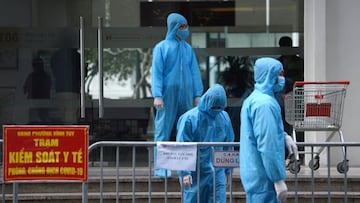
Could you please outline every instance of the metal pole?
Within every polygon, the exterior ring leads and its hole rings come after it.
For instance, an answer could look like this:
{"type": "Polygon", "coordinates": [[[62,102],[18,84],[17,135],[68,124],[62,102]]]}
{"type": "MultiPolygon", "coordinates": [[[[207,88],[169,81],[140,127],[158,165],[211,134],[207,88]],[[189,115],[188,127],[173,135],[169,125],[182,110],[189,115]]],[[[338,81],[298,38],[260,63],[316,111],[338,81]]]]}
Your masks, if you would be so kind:
{"type": "MultiPolygon", "coordinates": [[[[80,58],[81,66],[80,74],[81,80],[80,78],[81,83],[80,96],[80,118],[85,118],[85,63],[84,44],[84,19],[81,15],[80,18],[80,26],[79,35],[80,41],[80,58]]],[[[87,182],[83,182],[82,185],[82,203],[87,203],[88,201],[88,184],[87,182]]]]}
{"type": "Polygon", "coordinates": [[[88,182],[83,182],[82,185],[82,203],[87,203],[88,201],[88,195],[87,197],[88,193],[88,182]]]}
{"type": "Polygon", "coordinates": [[[132,149],[132,203],[135,203],[136,195],[136,169],[135,171],[136,167],[136,146],[133,146],[132,149]]]}
{"type": "Polygon", "coordinates": [[[13,184],[13,203],[18,203],[18,183],[16,182],[14,183],[13,184]]]}
{"type": "Polygon", "coordinates": [[[103,53],[102,34],[102,18],[100,17],[98,17],[98,61],[99,79],[99,118],[103,118],[104,111],[103,102],[103,53]]]}
{"type": "Polygon", "coordinates": [[[105,147],[101,146],[100,151],[100,203],[103,203],[103,191],[104,179],[103,164],[104,152],[104,148],[105,147]]]}
{"type": "Polygon", "coordinates": [[[85,63],[84,44],[84,19],[81,15],[80,17],[80,29],[79,33],[80,41],[80,54],[81,68],[80,72],[81,80],[80,78],[81,83],[80,96],[80,110],[81,114],[80,116],[82,119],[85,118],[85,63]]]}
{"type": "Polygon", "coordinates": [[[200,195],[200,191],[201,193],[200,188],[200,147],[201,146],[197,145],[197,163],[196,161],[197,168],[196,173],[197,171],[197,202],[201,202],[200,195]]]}
{"type": "Polygon", "coordinates": [[[116,148],[116,186],[115,184],[116,192],[116,203],[119,203],[119,197],[120,199],[119,190],[119,175],[120,177],[119,169],[120,165],[119,167],[120,151],[120,149],[118,145],[116,148]]]}

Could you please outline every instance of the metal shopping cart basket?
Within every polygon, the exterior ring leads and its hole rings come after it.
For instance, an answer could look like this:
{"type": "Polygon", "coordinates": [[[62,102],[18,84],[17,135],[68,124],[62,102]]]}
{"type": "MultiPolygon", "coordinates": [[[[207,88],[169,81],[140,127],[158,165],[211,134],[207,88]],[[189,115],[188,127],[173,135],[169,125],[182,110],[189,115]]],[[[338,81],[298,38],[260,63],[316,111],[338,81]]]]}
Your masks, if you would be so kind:
{"type": "MultiPolygon", "coordinates": [[[[296,131],[329,131],[331,132],[325,141],[327,142],[337,133],[340,137],[340,141],[344,142],[343,134],[341,129],[345,96],[347,87],[350,83],[349,81],[323,82],[304,82],[296,81],[292,92],[284,96],[285,110],[285,118],[287,122],[293,126],[293,137],[296,143],[296,131]]],[[[320,147],[319,149],[312,158],[309,163],[309,168],[316,170],[319,168],[319,156],[325,147],[320,147]]],[[[290,161],[289,168],[290,172],[295,173],[299,172],[300,168],[300,164],[296,161],[290,161]]],[[[348,170],[348,160],[344,160],[338,164],[337,167],[338,172],[343,173],[348,170]]],[[[345,158],[345,150],[343,146],[342,151],[345,158]]]]}

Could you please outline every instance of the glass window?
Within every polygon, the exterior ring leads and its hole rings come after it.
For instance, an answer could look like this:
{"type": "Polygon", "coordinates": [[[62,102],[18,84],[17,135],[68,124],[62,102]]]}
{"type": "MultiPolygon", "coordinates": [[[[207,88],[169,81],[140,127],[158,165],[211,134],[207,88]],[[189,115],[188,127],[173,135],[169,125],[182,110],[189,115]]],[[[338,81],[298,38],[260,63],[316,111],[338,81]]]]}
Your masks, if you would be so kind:
{"type": "MultiPolygon", "coordinates": [[[[70,1],[66,0],[40,1],[4,1],[0,9],[4,18],[0,19],[0,82],[0,124],[72,124],[85,123],[93,125],[91,135],[103,138],[100,131],[109,128],[116,139],[124,139],[132,136],[139,140],[148,139],[153,124],[147,121],[152,120],[151,75],[152,50],[156,43],[165,38],[166,30],[166,15],[151,15],[151,21],[145,24],[146,17],[141,11],[141,5],[147,3],[149,12],[154,14],[149,1],[120,0],[92,0],[88,1],[76,0],[70,1]],[[80,15],[84,20],[84,61],[86,66],[85,77],[81,78],[79,64],[81,60],[79,55],[80,43],[80,15]],[[28,77],[32,74],[34,61],[40,58],[43,63],[42,77],[51,79],[30,79],[26,82],[28,77]],[[80,111],[81,99],[79,83],[84,78],[86,115],[81,119],[80,111]],[[103,77],[99,78],[98,38],[99,30],[102,36],[102,57],[103,77]],[[99,118],[99,108],[102,93],[104,97],[104,118],[99,118]],[[34,98],[34,88],[38,91],[47,91],[46,98],[34,98]],[[100,81],[103,81],[103,93],[99,87],[100,81]]],[[[261,56],[279,57],[284,54],[293,54],[302,56],[303,34],[303,0],[288,1],[276,0],[266,0],[204,1],[199,2],[211,5],[205,12],[198,7],[184,11],[191,31],[189,42],[193,47],[197,56],[205,88],[215,83],[222,83],[226,88],[231,106],[236,99],[247,94],[252,85],[252,69],[255,59],[261,56]],[[280,48],[278,42],[282,36],[292,37],[293,47],[280,48]],[[229,14],[226,19],[221,17],[225,13],[229,14]],[[208,19],[210,13],[216,17],[208,19]]],[[[153,1],[153,5],[158,3],[163,5],[165,11],[178,11],[174,1],[153,1]]],[[[187,8],[195,1],[181,2],[187,8]]]]}

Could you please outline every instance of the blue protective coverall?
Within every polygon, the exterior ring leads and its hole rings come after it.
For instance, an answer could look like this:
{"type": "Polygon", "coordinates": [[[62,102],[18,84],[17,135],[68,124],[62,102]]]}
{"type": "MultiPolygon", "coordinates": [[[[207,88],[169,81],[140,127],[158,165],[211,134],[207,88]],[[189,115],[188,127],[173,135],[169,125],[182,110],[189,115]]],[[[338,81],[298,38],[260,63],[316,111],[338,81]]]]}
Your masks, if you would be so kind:
{"type": "MultiPolygon", "coordinates": [[[[162,98],[164,105],[162,109],[157,109],[155,119],[155,130],[154,141],[169,141],[171,133],[175,123],[180,116],[181,115],[193,107],[193,99],[201,96],[203,92],[203,85],[197,60],[194,52],[192,48],[185,40],[186,36],[180,37],[179,28],[182,24],[187,23],[187,21],[181,14],[173,13],[167,17],[167,31],[166,38],[157,44],[153,50],[152,73],[152,96],[155,98],[159,97],[162,98]]],[[[155,172],[155,176],[165,176],[164,171],[156,170],[155,172]]],[[[188,28],[184,31],[188,32],[188,28]]],[[[155,157],[156,155],[156,148],[155,150],[155,157]]]]}
{"type": "Polygon", "coordinates": [[[275,98],[273,89],[277,78],[282,70],[282,65],[278,60],[270,58],[261,58],[256,61],[254,68],[255,89],[244,102],[241,111],[240,149],[240,174],[242,183],[246,193],[247,203],[276,203],[280,202],[277,198],[274,186],[274,182],[281,180],[285,180],[286,176],[284,158],[284,136],[286,136],[283,127],[280,106],[275,98]]]}
{"type": "MultiPolygon", "coordinates": [[[[223,110],[226,106],[226,94],[224,89],[221,85],[215,84],[200,98],[199,106],[188,111],[180,117],[177,126],[177,142],[234,142],[234,134],[231,122],[228,114],[223,110]],[[210,108],[218,105],[220,109],[216,111],[210,108]]],[[[198,154],[200,162],[200,203],[213,203],[213,174],[214,170],[212,153],[214,148],[209,146],[200,147],[200,154],[198,154]]],[[[188,203],[197,203],[198,171],[178,171],[180,183],[182,186],[182,177],[185,175],[191,175],[193,179],[193,185],[189,188],[184,187],[183,202],[188,203]]],[[[226,174],[232,173],[232,169],[216,168],[216,203],[226,203],[226,174]]],[[[215,150],[232,150],[232,147],[217,146],[215,150]]]]}

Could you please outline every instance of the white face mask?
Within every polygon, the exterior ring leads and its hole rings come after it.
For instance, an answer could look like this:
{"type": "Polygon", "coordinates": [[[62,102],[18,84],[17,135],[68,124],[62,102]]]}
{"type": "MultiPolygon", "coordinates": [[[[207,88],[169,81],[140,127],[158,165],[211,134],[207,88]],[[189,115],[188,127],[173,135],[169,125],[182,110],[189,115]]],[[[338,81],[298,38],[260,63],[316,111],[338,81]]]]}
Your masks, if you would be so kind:
{"type": "Polygon", "coordinates": [[[285,85],[285,77],[281,76],[279,76],[276,84],[274,85],[273,90],[275,92],[281,92],[283,89],[285,85]]]}

